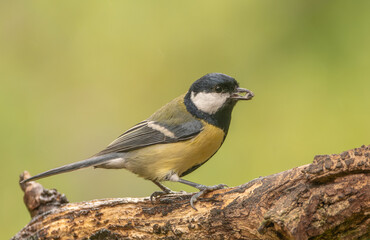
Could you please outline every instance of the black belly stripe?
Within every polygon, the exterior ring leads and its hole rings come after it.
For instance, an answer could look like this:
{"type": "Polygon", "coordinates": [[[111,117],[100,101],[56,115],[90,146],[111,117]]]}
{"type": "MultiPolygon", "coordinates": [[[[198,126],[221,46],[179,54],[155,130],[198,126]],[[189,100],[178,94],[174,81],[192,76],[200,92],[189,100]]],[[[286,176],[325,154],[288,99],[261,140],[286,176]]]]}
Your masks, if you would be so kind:
{"type": "Polygon", "coordinates": [[[186,176],[187,175],[191,173],[197,169],[204,164],[215,155],[222,145],[226,138],[226,134],[225,134],[222,142],[221,143],[220,147],[216,150],[214,154],[212,154],[212,156],[208,158],[208,159],[201,163],[193,166],[181,174],[180,177],[186,176]]]}

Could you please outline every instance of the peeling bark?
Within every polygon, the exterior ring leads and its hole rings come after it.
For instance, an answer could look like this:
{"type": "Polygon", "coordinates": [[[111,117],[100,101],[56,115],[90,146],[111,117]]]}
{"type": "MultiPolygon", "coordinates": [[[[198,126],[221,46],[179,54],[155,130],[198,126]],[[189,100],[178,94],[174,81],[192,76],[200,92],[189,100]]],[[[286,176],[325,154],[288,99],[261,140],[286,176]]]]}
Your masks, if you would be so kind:
{"type": "MultiPolygon", "coordinates": [[[[13,239],[156,239],[370,239],[370,177],[370,145],[337,154],[316,156],[313,163],[269,176],[256,179],[237,187],[219,190],[209,193],[196,203],[197,211],[191,208],[189,201],[191,194],[167,195],[159,199],[153,204],[146,198],[104,199],[78,203],[66,203],[66,198],[55,191],[43,189],[39,183],[31,182],[21,186],[25,193],[25,203],[33,219],[13,239]]],[[[23,174],[20,178],[28,178],[27,174],[23,174]]]]}

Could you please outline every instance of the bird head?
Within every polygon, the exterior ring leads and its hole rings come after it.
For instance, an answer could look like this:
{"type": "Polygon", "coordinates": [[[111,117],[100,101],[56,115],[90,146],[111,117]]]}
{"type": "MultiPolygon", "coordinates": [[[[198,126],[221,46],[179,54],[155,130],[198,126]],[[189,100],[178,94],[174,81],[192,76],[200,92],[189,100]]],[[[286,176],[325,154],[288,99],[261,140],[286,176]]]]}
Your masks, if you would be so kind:
{"type": "Polygon", "coordinates": [[[211,73],[202,77],[193,83],[190,88],[188,92],[189,97],[191,101],[198,110],[202,112],[210,115],[214,115],[222,109],[227,108],[233,108],[237,101],[242,100],[249,100],[253,98],[254,94],[249,90],[242,88],[240,88],[238,82],[233,78],[224,74],[218,73],[211,73]]]}

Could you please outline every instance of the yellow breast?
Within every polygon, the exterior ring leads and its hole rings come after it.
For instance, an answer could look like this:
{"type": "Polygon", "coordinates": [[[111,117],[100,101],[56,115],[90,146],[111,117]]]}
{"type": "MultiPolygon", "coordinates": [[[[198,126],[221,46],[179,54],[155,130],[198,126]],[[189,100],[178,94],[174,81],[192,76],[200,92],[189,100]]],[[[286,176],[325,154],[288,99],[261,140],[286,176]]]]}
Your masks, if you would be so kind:
{"type": "Polygon", "coordinates": [[[175,143],[159,144],[147,147],[133,151],[125,157],[125,161],[127,161],[126,168],[131,171],[138,174],[138,175],[147,179],[160,181],[172,174],[175,173],[179,176],[187,170],[194,166],[202,163],[209,159],[220,147],[224,138],[224,134],[223,130],[202,121],[204,127],[201,133],[200,133],[192,139],[175,143]]]}

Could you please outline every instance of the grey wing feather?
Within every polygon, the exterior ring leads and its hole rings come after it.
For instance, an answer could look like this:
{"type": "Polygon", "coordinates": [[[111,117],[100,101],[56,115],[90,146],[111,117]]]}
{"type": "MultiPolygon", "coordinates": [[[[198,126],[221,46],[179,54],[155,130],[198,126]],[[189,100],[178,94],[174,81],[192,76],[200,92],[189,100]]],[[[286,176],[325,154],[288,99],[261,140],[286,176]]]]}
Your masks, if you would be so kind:
{"type": "Polygon", "coordinates": [[[158,144],[171,143],[175,142],[182,141],[189,139],[200,133],[203,127],[202,123],[198,120],[193,120],[179,125],[173,126],[162,123],[155,122],[151,121],[144,121],[136,125],[124,133],[111,143],[107,148],[100,152],[95,155],[96,156],[102,155],[110,153],[121,152],[125,152],[135,150],[147,146],[158,144]],[[149,126],[148,123],[153,123],[158,126],[162,127],[171,133],[171,136],[166,135],[162,132],[149,126]]]}

